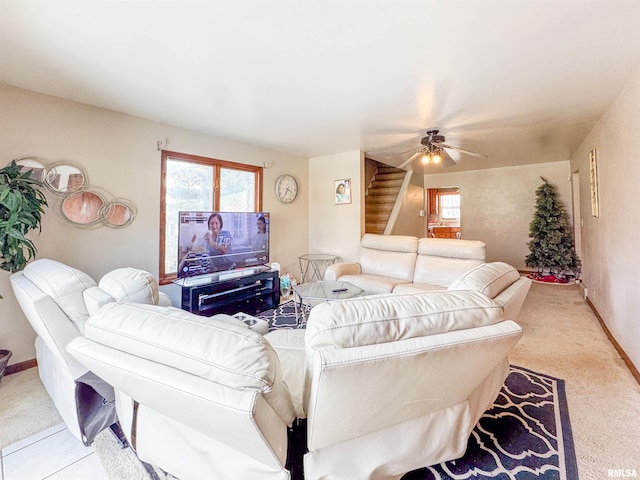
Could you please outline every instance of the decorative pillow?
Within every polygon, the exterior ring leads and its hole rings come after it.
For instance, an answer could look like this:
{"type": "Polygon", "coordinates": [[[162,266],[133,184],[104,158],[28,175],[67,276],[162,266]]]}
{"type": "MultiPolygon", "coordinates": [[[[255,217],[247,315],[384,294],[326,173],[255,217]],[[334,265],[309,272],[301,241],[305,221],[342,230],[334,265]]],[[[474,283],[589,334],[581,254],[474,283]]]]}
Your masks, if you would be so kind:
{"type": "Polygon", "coordinates": [[[512,266],[503,262],[494,262],[479,265],[465,273],[452,282],[448,289],[451,290],[472,290],[483,294],[493,299],[504,290],[520,278],[519,272],[512,266]]]}
{"type": "Polygon", "coordinates": [[[144,270],[128,267],[124,267],[112,271],[104,275],[99,283],[99,288],[115,298],[117,302],[121,303],[126,302],[141,303],[157,305],[159,297],[158,283],[154,276],[144,270]]]}

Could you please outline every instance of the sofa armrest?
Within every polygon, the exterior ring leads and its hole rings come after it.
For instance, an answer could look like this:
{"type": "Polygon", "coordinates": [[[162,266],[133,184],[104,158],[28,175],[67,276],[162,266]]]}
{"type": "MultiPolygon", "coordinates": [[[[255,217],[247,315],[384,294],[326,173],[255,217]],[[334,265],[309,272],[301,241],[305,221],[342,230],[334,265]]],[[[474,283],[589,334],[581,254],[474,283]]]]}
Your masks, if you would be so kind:
{"type": "Polygon", "coordinates": [[[161,306],[165,306],[169,307],[173,306],[170,296],[164,292],[158,292],[158,297],[159,295],[158,301],[158,305],[161,306]]]}
{"type": "Polygon", "coordinates": [[[324,280],[331,281],[337,281],[341,276],[346,275],[357,275],[362,273],[361,266],[359,263],[350,263],[344,262],[331,265],[325,270],[324,280]]]}
{"type": "Polygon", "coordinates": [[[504,315],[504,319],[516,320],[527,295],[532,282],[528,277],[521,277],[516,281],[496,296],[493,300],[503,307],[504,315]]]}
{"type": "Polygon", "coordinates": [[[83,299],[85,303],[88,313],[91,315],[95,314],[102,306],[108,303],[115,302],[115,298],[96,286],[92,286],[83,291],[83,299]]]}
{"type": "Polygon", "coordinates": [[[289,388],[291,395],[297,418],[306,418],[305,406],[303,400],[303,395],[305,372],[305,345],[304,343],[305,329],[278,329],[268,333],[264,336],[276,352],[279,358],[282,371],[282,378],[289,388]]]}

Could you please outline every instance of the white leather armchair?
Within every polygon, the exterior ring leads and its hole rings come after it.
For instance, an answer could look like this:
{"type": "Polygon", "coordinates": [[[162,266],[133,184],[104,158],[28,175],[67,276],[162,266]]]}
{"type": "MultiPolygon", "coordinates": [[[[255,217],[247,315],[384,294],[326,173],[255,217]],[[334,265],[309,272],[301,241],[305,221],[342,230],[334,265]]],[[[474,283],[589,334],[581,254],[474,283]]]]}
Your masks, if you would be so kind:
{"type": "Polygon", "coordinates": [[[182,480],[231,480],[240,479],[263,480],[287,480],[291,477],[285,466],[287,458],[287,429],[296,417],[287,385],[282,381],[279,359],[265,337],[229,316],[200,317],[178,309],[134,304],[111,304],[104,306],[86,322],[85,337],[76,337],[66,348],[73,357],[114,387],[116,394],[116,408],[122,429],[140,459],[174,475],[182,480]]]}
{"type": "Polygon", "coordinates": [[[285,380],[292,390],[293,398],[300,398],[307,417],[307,444],[309,450],[304,459],[305,479],[395,479],[412,470],[463,456],[471,432],[481,415],[494,401],[509,372],[507,354],[523,334],[521,328],[512,321],[504,320],[502,307],[482,293],[463,290],[459,291],[436,291],[414,294],[383,294],[317,305],[310,313],[306,331],[271,332],[267,337],[279,353],[282,346],[290,362],[286,367],[285,380]],[[304,344],[297,357],[293,345],[302,337],[304,344]]]}
{"type": "Polygon", "coordinates": [[[83,335],[85,323],[91,312],[98,309],[101,305],[111,302],[134,300],[149,303],[171,303],[167,295],[158,292],[157,281],[147,272],[131,268],[118,269],[105,275],[100,281],[103,291],[87,273],[50,259],[38,259],[28,264],[24,270],[11,275],[10,280],[15,296],[25,315],[36,333],[35,347],[40,378],[69,430],[75,437],[88,444],[93,438],[87,438],[80,423],[77,400],[77,379],[88,373],[88,369],[68,354],[64,348],[70,341],[83,335]]]}

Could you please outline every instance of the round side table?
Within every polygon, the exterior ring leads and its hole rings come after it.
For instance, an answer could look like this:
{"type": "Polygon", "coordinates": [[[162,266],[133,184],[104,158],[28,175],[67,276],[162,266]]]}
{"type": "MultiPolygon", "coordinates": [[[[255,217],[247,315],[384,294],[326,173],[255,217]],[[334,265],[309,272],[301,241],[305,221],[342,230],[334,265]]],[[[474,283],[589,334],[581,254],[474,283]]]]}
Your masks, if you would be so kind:
{"type": "Polygon", "coordinates": [[[306,254],[298,257],[301,273],[301,283],[310,282],[316,280],[324,280],[324,274],[328,266],[333,264],[337,261],[338,256],[327,254],[319,254],[306,254]]]}

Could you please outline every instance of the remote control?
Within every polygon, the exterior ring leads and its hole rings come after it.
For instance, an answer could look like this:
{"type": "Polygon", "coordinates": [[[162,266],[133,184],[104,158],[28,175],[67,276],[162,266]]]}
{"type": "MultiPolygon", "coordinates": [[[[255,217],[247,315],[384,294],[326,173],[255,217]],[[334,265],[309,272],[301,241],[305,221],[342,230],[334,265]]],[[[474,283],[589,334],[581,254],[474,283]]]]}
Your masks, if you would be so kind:
{"type": "Polygon", "coordinates": [[[341,288],[339,289],[333,289],[332,292],[335,293],[344,292],[348,290],[347,288],[341,288]]]}

